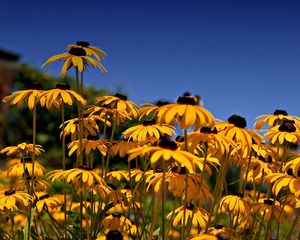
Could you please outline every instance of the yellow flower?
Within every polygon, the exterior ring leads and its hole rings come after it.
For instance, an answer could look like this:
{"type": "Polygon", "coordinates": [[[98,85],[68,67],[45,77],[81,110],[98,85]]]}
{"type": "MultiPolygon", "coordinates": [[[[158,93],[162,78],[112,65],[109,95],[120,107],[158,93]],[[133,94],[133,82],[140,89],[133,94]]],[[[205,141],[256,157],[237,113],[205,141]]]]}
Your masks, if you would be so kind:
{"type": "Polygon", "coordinates": [[[173,125],[177,121],[181,129],[187,130],[193,126],[195,131],[196,130],[202,127],[213,127],[215,123],[214,118],[210,112],[205,109],[201,107],[196,105],[194,98],[190,97],[179,97],[176,104],[168,104],[163,106],[159,108],[157,115],[158,121],[160,123],[164,123],[173,125]]]}
{"type": "Polygon", "coordinates": [[[251,214],[253,214],[257,213],[262,216],[263,216],[266,222],[270,221],[271,217],[277,221],[279,221],[281,224],[287,217],[287,216],[284,210],[282,212],[281,208],[280,203],[277,201],[274,202],[274,199],[266,198],[260,198],[258,201],[258,203],[252,205],[251,210],[251,214]]]}
{"type": "Polygon", "coordinates": [[[73,66],[81,72],[85,71],[88,64],[90,64],[93,68],[98,67],[103,73],[108,72],[105,68],[102,64],[102,63],[88,56],[86,56],[86,51],[81,47],[73,47],[69,49],[69,52],[56,55],[53,56],[48,59],[42,66],[43,67],[50,64],[55,61],[59,61],[63,60],[65,61],[62,68],[61,73],[62,77],[64,77],[66,73],[66,71],[72,67],[73,66]]]}
{"type": "Polygon", "coordinates": [[[36,200],[36,207],[38,212],[40,213],[44,208],[45,207],[49,208],[47,209],[52,209],[57,207],[58,206],[62,205],[64,199],[59,196],[49,196],[49,194],[45,192],[35,192],[36,200]]]}
{"type": "Polygon", "coordinates": [[[245,118],[242,117],[237,115],[233,115],[228,118],[228,122],[221,122],[216,125],[216,127],[220,133],[221,134],[234,141],[238,146],[239,152],[243,159],[249,156],[252,150],[252,146],[254,143],[259,144],[263,143],[263,139],[260,135],[253,131],[246,129],[245,128],[247,124],[245,118]]]}
{"type": "Polygon", "coordinates": [[[220,224],[218,224],[213,227],[208,228],[208,234],[209,234],[219,237],[221,239],[229,239],[229,238],[231,235],[231,229],[227,228],[226,228],[222,225],[220,224]]]}
{"type": "Polygon", "coordinates": [[[106,236],[100,236],[96,239],[99,240],[129,240],[129,238],[128,237],[117,230],[111,230],[107,232],[106,236]]]}
{"type": "Polygon", "coordinates": [[[189,151],[193,152],[199,144],[201,149],[203,149],[205,145],[206,146],[212,155],[221,157],[225,152],[229,153],[230,147],[232,147],[232,149],[237,149],[237,144],[230,139],[225,136],[221,134],[218,134],[216,128],[211,129],[211,128],[206,127],[202,127],[199,132],[193,132],[189,133],[187,137],[189,149],[189,151]]]}
{"type": "Polygon", "coordinates": [[[11,190],[7,190],[5,191],[0,191],[0,210],[13,210],[11,211],[18,210],[20,206],[21,207],[28,206],[30,201],[32,200],[32,197],[28,194],[24,192],[20,191],[11,190]]]}
{"type": "MultiPolygon", "coordinates": [[[[86,155],[89,155],[91,151],[95,151],[97,150],[104,156],[106,156],[107,150],[107,140],[101,139],[100,140],[98,135],[90,135],[86,138],[88,139],[82,139],[82,152],[83,150],[86,155]]],[[[77,156],[81,155],[79,146],[80,146],[79,140],[75,140],[77,141],[73,141],[69,144],[68,145],[69,150],[70,148],[69,155],[70,157],[76,150],[77,152],[77,156]]]]}
{"type": "Polygon", "coordinates": [[[289,116],[287,112],[284,110],[275,110],[273,114],[274,115],[262,115],[256,118],[255,127],[256,130],[260,130],[264,125],[268,124],[270,129],[271,128],[275,126],[278,125],[279,125],[286,121],[294,121],[298,123],[296,124],[300,123],[300,118],[295,116],[289,116]]]}
{"type": "Polygon", "coordinates": [[[130,117],[136,118],[138,115],[138,106],[134,103],[130,101],[127,101],[127,96],[118,93],[113,96],[104,96],[96,98],[96,103],[100,104],[101,107],[107,107],[105,108],[115,109],[119,112],[121,112],[130,117]]]}
{"type": "Polygon", "coordinates": [[[250,208],[248,204],[242,197],[233,195],[226,195],[228,196],[224,196],[220,201],[219,206],[219,213],[229,213],[234,216],[245,216],[249,214],[250,210],[250,208]]]}
{"type": "MultiPolygon", "coordinates": [[[[83,133],[83,137],[85,138],[89,135],[96,135],[99,133],[99,129],[98,125],[96,121],[98,121],[105,122],[104,118],[99,116],[88,116],[90,117],[86,117],[82,118],[83,133]]],[[[65,121],[65,128],[61,133],[61,137],[64,133],[64,136],[71,134],[71,137],[72,141],[76,140],[78,136],[79,132],[79,120],[78,118],[74,118],[69,120],[65,121]]],[[[109,127],[110,125],[110,124],[107,120],[106,123],[109,127]]],[[[62,125],[59,127],[61,128],[64,126],[62,125]]]]}
{"type": "Polygon", "coordinates": [[[193,236],[187,239],[190,240],[219,240],[221,239],[217,236],[216,236],[209,234],[198,234],[200,235],[193,236]]]}
{"type": "Polygon", "coordinates": [[[185,205],[187,206],[182,206],[169,213],[167,216],[168,219],[171,219],[173,215],[174,219],[172,221],[172,225],[175,227],[179,225],[183,226],[183,227],[187,226],[188,221],[191,221],[192,225],[192,226],[196,227],[205,228],[206,224],[208,220],[208,212],[205,210],[199,207],[194,206],[191,202],[185,205]]]}
{"type": "MultiPolygon", "coordinates": [[[[148,146],[133,149],[128,152],[129,156],[128,161],[129,161],[139,156],[143,156],[147,154],[151,154],[150,158],[150,162],[153,166],[160,160],[168,161],[171,160],[176,162],[179,166],[184,167],[191,173],[194,173],[196,169],[196,165],[202,172],[204,167],[203,164],[203,160],[189,152],[178,149],[176,143],[172,141],[164,140],[160,142],[158,147],[154,147],[148,146]]],[[[205,171],[206,170],[210,172],[210,168],[207,163],[205,171]]],[[[218,165],[218,162],[207,162],[210,164],[214,164],[218,165]]]]}
{"type": "Polygon", "coordinates": [[[153,105],[154,104],[144,104],[142,105],[143,107],[139,109],[139,120],[140,120],[145,117],[151,117],[156,118],[157,113],[160,107],[165,106],[163,105],[169,104],[169,102],[163,101],[158,101],[157,103],[153,105]]]}
{"type": "Polygon", "coordinates": [[[161,124],[156,124],[156,120],[145,120],[141,125],[137,125],[129,128],[127,130],[122,133],[124,137],[134,141],[145,141],[150,138],[156,138],[158,141],[162,136],[166,135],[170,136],[175,135],[175,128],[172,126],[165,124],[159,125],[161,124]]]}
{"type": "Polygon", "coordinates": [[[28,157],[21,159],[14,159],[9,161],[8,163],[7,176],[10,177],[15,178],[19,178],[25,176],[30,176],[30,178],[33,174],[35,177],[43,177],[46,171],[44,167],[37,161],[34,162],[34,173],[33,173],[33,169],[32,158],[28,157]]]}
{"type": "Polygon", "coordinates": [[[277,126],[276,126],[270,129],[269,130],[264,136],[265,137],[273,144],[280,143],[278,144],[282,144],[285,142],[293,143],[295,144],[300,142],[300,130],[295,126],[294,122],[285,122],[277,126]]]}
{"type": "MultiPolygon", "coordinates": [[[[26,177],[26,179],[18,179],[14,185],[16,190],[21,191],[29,189],[31,189],[32,179],[32,177],[26,177]]],[[[34,178],[34,190],[37,191],[46,191],[50,190],[50,184],[46,181],[42,179],[37,179],[35,176],[34,178]]]]}
{"type": "Polygon", "coordinates": [[[105,58],[106,57],[106,53],[102,50],[95,46],[90,46],[89,42],[83,41],[77,41],[76,44],[72,44],[68,45],[67,50],[69,50],[73,48],[76,48],[81,47],[86,53],[86,54],[90,56],[94,56],[99,62],[101,62],[101,58],[105,58]]]}
{"type": "Polygon", "coordinates": [[[103,219],[101,224],[105,232],[107,233],[112,230],[117,230],[121,232],[126,232],[130,231],[132,224],[130,220],[121,214],[119,213],[114,213],[107,216],[103,219]]]}
{"type": "Polygon", "coordinates": [[[122,140],[124,141],[119,141],[113,144],[110,150],[111,152],[109,153],[113,156],[119,155],[122,158],[124,158],[128,152],[128,151],[137,147],[138,145],[138,143],[137,142],[122,140]]]}
{"type": "Polygon", "coordinates": [[[45,101],[42,97],[43,92],[45,92],[42,89],[42,85],[39,83],[32,83],[29,89],[27,90],[23,90],[17,91],[3,98],[2,102],[10,102],[11,105],[16,105],[19,107],[26,101],[28,101],[28,108],[31,110],[36,106],[39,101],[42,107],[43,106],[45,105],[45,101]]]}
{"type": "Polygon", "coordinates": [[[122,180],[129,181],[128,171],[126,170],[113,169],[113,170],[107,173],[107,178],[109,182],[113,182],[115,179],[117,182],[121,182],[122,180]]]}
{"type": "Polygon", "coordinates": [[[272,192],[277,196],[279,193],[281,189],[285,188],[285,187],[289,189],[291,193],[295,194],[295,196],[299,197],[300,195],[300,178],[298,177],[298,173],[295,177],[293,174],[293,173],[292,169],[288,169],[287,172],[288,173],[275,173],[265,176],[264,181],[268,183],[274,183],[273,187],[272,188],[272,192]]]}
{"type": "Polygon", "coordinates": [[[84,166],[81,166],[81,167],[63,171],[64,170],[57,170],[51,171],[48,175],[48,179],[52,179],[52,182],[56,180],[57,179],[64,179],[68,182],[71,182],[76,185],[77,184],[81,181],[87,186],[91,186],[96,182],[102,185],[106,186],[106,184],[102,178],[95,172],[94,172],[92,168],[88,168],[84,166]]]}
{"type": "Polygon", "coordinates": [[[62,83],[58,84],[57,84],[55,89],[51,89],[44,92],[41,96],[41,97],[45,97],[46,108],[49,109],[54,105],[54,106],[59,108],[62,103],[70,105],[72,105],[74,101],[75,100],[80,103],[81,103],[81,105],[85,106],[87,102],[83,97],[74,91],[70,90],[70,86],[66,84],[62,83]]]}
{"type": "MultiPolygon", "coordinates": [[[[33,144],[28,144],[24,142],[25,143],[18,144],[17,146],[13,146],[7,147],[1,150],[0,152],[1,154],[5,154],[8,156],[13,156],[21,158],[28,157],[31,155],[29,154],[33,154],[33,144]]],[[[35,156],[39,156],[45,150],[43,150],[41,145],[35,145],[35,156]]]]}

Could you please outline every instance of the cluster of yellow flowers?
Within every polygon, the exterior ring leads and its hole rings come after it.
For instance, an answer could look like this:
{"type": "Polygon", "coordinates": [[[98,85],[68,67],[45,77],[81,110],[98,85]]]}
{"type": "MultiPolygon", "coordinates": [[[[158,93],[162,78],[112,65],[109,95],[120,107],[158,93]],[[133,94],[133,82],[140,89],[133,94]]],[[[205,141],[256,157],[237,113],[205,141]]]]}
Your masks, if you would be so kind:
{"type": "Polygon", "coordinates": [[[89,65],[106,71],[101,60],[107,55],[97,47],[91,46],[86,42],[80,41],[68,47],[69,52],[53,56],[47,60],[44,65],[63,60],[62,75],[73,66],[76,70],[77,90],[70,90],[70,86],[64,83],[58,83],[55,89],[45,90],[38,84],[33,85],[31,89],[16,91],[2,100],[20,106],[27,101],[28,109],[33,110],[33,142],[7,147],[1,150],[1,154],[6,155],[9,160],[6,169],[1,171],[0,200],[0,237],[10,239],[105,239],[109,240],[136,239],[188,239],[192,240],[209,239],[270,239],[275,236],[284,239],[294,239],[300,231],[300,157],[296,147],[300,140],[300,118],[288,115],[285,110],[276,110],[273,115],[265,115],[258,117],[253,130],[247,129],[247,123],[243,117],[236,115],[230,116],[227,121],[217,121],[209,111],[199,105],[199,97],[186,94],[173,103],[159,101],[155,104],[138,105],[128,100],[126,96],[119,94],[98,97],[93,105],[87,105],[87,101],[81,96],[83,84],[83,74],[89,65]],[[55,107],[61,111],[62,168],[48,172],[37,160],[44,153],[42,146],[36,143],[36,126],[37,104],[48,109],[55,107]],[[78,116],[72,119],[64,120],[64,106],[74,104],[78,105],[78,116]],[[234,182],[228,182],[228,169],[236,168],[241,176],[234,182]],[[71,169],[66,169],[66,146],[69,157],[76,152],[76,161],[71,169]],[[135,124],[123,131],[121,140],[115,136],[117,128],[127,126],[133,119],[135,124]],[[62,185],[59,193],[50,188],[55,181],[60,181],[62,185]],[[124,165],[123,169],[112,168],[111,158],[124,165]],[[184,134],[175,138],[177,125],[184,134]],[[71,142],[66,144],[66,136],[70,136],[71,142]]]}

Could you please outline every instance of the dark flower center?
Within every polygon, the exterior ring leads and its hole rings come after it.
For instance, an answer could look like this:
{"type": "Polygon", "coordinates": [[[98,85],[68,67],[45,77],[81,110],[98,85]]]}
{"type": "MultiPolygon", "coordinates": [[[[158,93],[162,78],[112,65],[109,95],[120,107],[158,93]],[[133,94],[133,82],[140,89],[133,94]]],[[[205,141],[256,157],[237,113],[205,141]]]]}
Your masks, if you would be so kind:
{"type": "Polygon", "coordinates": [[[297,174],[297,176],[295,176],[292,169],[290,168],[289,168],[286,173],[291,176],[298,177],[300,177],[300,169],[298,169],[297,174]]]}
{"type": "Polygon", "coordinates": [[[84,165],[77,167],[82,170],[88,171],[92,171],[93,169],[94,168],[90,168],[84,165]]]}
{"type": "Polygon", "coordinates": [[[56,86],[57,89],[66,90],[70,90],[70,85],[65,83],[60,83],[56,84],[56,86]]]}
{"type": "Polygon", "coordinates": [[[266,200],[265,198],[264,203],[271,206],[273,204],[273,200],[267,199],[266,200]]]}
{"type": "Polygon", "coordinates": [[[205,133],[212,134],[210,133],[214,134],[217,134],[217,129],[216,128],[202,127],[200,130],[201,133],[205,133]]]}
{"type": "Polygon", "coordinates": [[[180,135],[178,135],[175,139],[175,141],[179,142],[183,142],[184,141],[184,137],[180,135]]]}
{"type": "Polygon", "coordinates": [[[195,206],[193,205],[195,204],[189,203],[186,204],[186,209],[191,210],[193,210],[195,206]]]}
{"type": "Polygon", "coordinates": [[[30,82],[27,88],[27,89],[36,90],[43,90],[43,87],[41,83],[39,82],[30,82]]]}
{"type": "Polygon", "coordinates": [[[115,230],[112,230],[108,232],[106,236],[106,240],[122,240],[124,239],[123,236],[119,231],[115,230]]]}
{"type": "Polygon", "coordinates": [[[253,190],[253,183],[252,182],[248,182],[246,185],[246,190],[253,190]]]}
{"type": "Polygon", "coordinates": [[[88,134],[87,139],[92,141],[96,141],[100,139],[99,135],[89,135],[88,134]]]}
{"type": "Polygon", "coordinates": [[[283,110],[280,110],[278,109],[274,111],[273,115],[279,115],[288,116],[288,115],[287,111],[283,110]]]}
{"type": "Polygon", "coordinates": [[[232,195],[239,196],[237,197],[243,198],[245,196],[241,193],[237,192],[233,192],[232,195]]]}
{"type": "Polygon", "coordinates": [[[213,227],[216,229],[223,229],[224,226],[220,224],[217,224],[213,227]]]}
{"type": "Polygon", "coordinates": [[[125,184],[124,189],[129,190],[133,190],[133,189],[130,185],[126,185],[125,184]]]}
{"type": "Polygon", "coordinates": [[[156,124],[156,120],[154,119],[147,119],[149,120],[145,120],[142,122],[143,126],[148,126],[156,124]]]}
{"type": "Polygon", "coordinates": [[[192,97],[188,96],[181,96],[183,97],[178,97],[177,102],[179,104],[193,105],[197,104],[195,102],[195,99],[192,97]]]}
{"type": "Polygon", "coordinates": [[[185,92],[184,92],[183,96],[191,96],[191,93],[187,91],[185,92]]]}
{"type": "Polygon", "coordinates": [[[30,157],[26,157],[21,159],[21,163],[32,163],[32,158],[30,157]]]}
{"type": "Polygon", "coordinates": [[[49,198],[49,194],[45,194],[41,196],[37,199],[42,200],[48,198],[49,198]]]}
{"type": "Polygon", "coordinates": [[[157,103],[155,105],[159,107],[169,104],[169,102],[165,101],[159,101],[161,100],[157,101],[157,103]]]}
{"type": "Polygon", "coordinates": [[[186,167],[181,167],[179,174],[186,174],[187,171],[185,170],[187,170],[186,167]]]}
{"type": "Polygon", "coordinates": [[[279,126],[278,130],[281,132],[295,132],[296,130],[296,128],[292,122],[284,122],[279,126]]]}
{"type": "Polygon", "coordinates": [[[245,128],[247,126],[247,122],[246,122],[245,118],[238,115],[233,115],[228,118],[228,122],[235,125],[237,127],[241,128],[245,128]]]}
{"type": "Polygon", "coordinates": [[[114,95],[114,96],[124,101],[127,101],[127,96],[117,93],[114,95]]]}
{"type": "Polygon", "coordinates": [[[155,168],[155,172],[158,173],[162,173],[163,172],[163,168],[155,168]]]}
{"type": "Polygon", "coordinates": [[[108,183],[107,186],[114,190],[117,190],[117,187],[115,185],[108,183]]]}
{"type": "Polygon", "coordinates": [[[84,49],[82,48],[76,47],[74,47],[70,49],[69,52],[71,55],[80,56],[86,56],[86,53],[84,49]]]}
{"type": "Polygon", "coordinates": [[[120,218],[121,217],[121,213],[117,213],[116,212],[112,213],[112,216],[115,218],[120,218]]]}
{"type": "Polygon", "coordinates": [[[89,42],[85,41],[77,41],[76,44],[77,46],[86,47],[90,46],[89,42]]]}
{"type": "Polygon", "coordinates": [[[5,196],[9,196],[14,194],[17,192],[14,190],[8,190],[4,192],[4,194],[5,196]]]}
{"type": "Polygon", "coordinates": [[[166,140],[162,140],[161,142],[160,140],[159,147],[171,150],[176,150],[177,148],[177,144],[173,141],[166,140]]]}

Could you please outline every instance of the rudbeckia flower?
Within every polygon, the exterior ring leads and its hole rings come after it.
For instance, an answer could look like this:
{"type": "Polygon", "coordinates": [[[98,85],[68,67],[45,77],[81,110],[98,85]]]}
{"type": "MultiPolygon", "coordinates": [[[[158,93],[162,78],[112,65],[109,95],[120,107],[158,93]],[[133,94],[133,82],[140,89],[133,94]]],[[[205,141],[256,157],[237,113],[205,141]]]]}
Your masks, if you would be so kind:
{"type": "Polygon", "coordinates": [[[225,152],[229,152],[229,150],[231,145],[232,149],[237,149],[237,147],[236,143],[232,141],[232,140],[221,134],[218,134],[216,128],[202,127],[199,132],[193,132],[189,133],[187,137],[189,149],[189,151],[193,152],[196,148],[196,147],[200,145],[200,148],[203,148],[203,145],[206,145],[210,153],[215,156],[222,156],[225,152]]]}
{"type": "Polygon", "coordinates": [[[189,220],[192,222],[192,226],[196,227],[205,228],[206,224],[208,220],[208,212],[205,210],[199,207],[194,206],[191,202],[185,205],[187,206],[182,206],[176,209],[168,214],[166,218],[171,219],[172,215],[174,218],[172,221],[172,225],[175,227],[179,225],[186,227],[189,220]]]}
{"type": "Polygon", "coordinates": [[[44,167],[37,161],[34,162],[34,172],[33,174],[33,169],[32,158],[28,157],[21,159],[14,159],[9,161],[8,163],[7,176],[13,178],[19,178],[24,176],[28,176],[32,177],[32,175],[36,177],[43,177],[46,171],[44,167]]]}
{"type": "Polygon", "coordinates": [[[36,204],[37,211],[40,213],[44,208],[45,207],[49,208],[47,209],[52,209],[57,207],[63,204],[63,198],[62,198],[58,196],[49,196],[49,194],[45,192],[35,192],[36,204]]]}
{"type": "Polygon", "coordinates": [[[202,127],[213,127],[215,123],[214,118],[210,112],[205,109],[201,107],[196,105],[194,98],[190,97],[180,97],[177,99],[177,103],[173,104],[168,104],[163,106],[159,108],[157,115],[157,121],[162,124],[164,123],[173,125],[177,121],[181,129],[187,130],[193,126],[195,131],[196,130],[202,127]]]}
{"type": "Polygon", "coordinates": [[[270,129],[269,130],[264,136],[265,137],[273,144],[277,143],[282,144],[285,142],[294,143],[296,143],[295,144],[300,142],[300,130],[295,126],[294,122],[285,122],[277,126],[276,126],[270,129]]]}
{"type": "MultiPolygon", "coordinates": [[[[103,139],[100,139],[98,135],[90,135],[86,138],[88,139],[82,139],[82,151],[87,155],[88,155],[92,152],[90,151],[94,151],[98,150],[103,156],[106,156],[107,150],[107,140],[103,139]]],[[[77,156],[79,156],[81,154],[80,149],[80,144],[79,140],[75,140],[77,141],[72,141],[72,142],[68,144],[69,152],[69,156],[71,156],[76,150],[77,152],[77,156]]]]}
{"type": "Polygon", "coordinates": [[[45,102],[43,98],[42,97],[43,92],[44,92],[41,84],[39,83],[32,83],[28,90],[23,90],[17,91],[3,98],[2,102],[10,102],[11,105],[16,105],[19,107],[26,101],[28,101],[28,108],[31,110],[36,106],[39,101],[42,107],[43,106],[45,105],[45,102]]]}
{"type": "Polygon", "coordinates": [[[219,208],[218,212],[221,213],[229,213],[233,216],[245,216],[249,214],[250,209],[249,205],[242,197],[234,195],[228,195],[226,196],[225,196],[221,199],[219,204],[219,208]]]}
{"type": "MultiPolygon", "coordinates": [[[[83,133],[83,137],[85,138],[89,135],[96,135],[99,133],[99,129],[98,125],[96,121],[100,120],[98,121],[104,122],[109,126],[111,126],[109,122],[104,120],[104,118],[99,116],[90,116],[82,118],[83,133]]],[[[69,120],[65,121],[65,128],[61,133],[61,137],[64,133],[64,136],[71,134],[71,137],[72,141],[76,140],[78,136],[79,132],[79,120],[78,118],[74,118],[69,120]]],[[[64,126],[62,125],[59,127],[61,128],[64,126]]]]}
{"type": "Polygon", "coordinates": [[[105,232],[107,233],[112,230],[117,230],[123,232],[130,232],[130,229],[132,225],[131,220],[119,213],[114,213],[107,216],[103,219],[101,224],[104,231],[105,232]]]}
{"type": "Polygon", "coordinates": [[[118,110],[118,112],[122,112],[130,117],[136,118],[138,115],[138,106],[134,103],[130,101],[127,101],[127,96],[118,93],[113,96],[104,96],[96,98],[96,103],[103,107],[114,109],[118,110]]]}
{"type": "Polygon", "coordinates": [[[92,56],[93,56],[100,62],[101,62],[101,58],[105,58],[106,57],[106,53],[102,50],[95,46],[92,46],[88,43],[90,42],[82,41],[77,41],[76,44],[72,44],[68,45],[67,50],[69,50],[73,48],[76,48],[80,47],[85,51],[87,55],[92,56]]]}
{"type": "Polygon", "coordinates": [[[48,179],[52,179],[52,182],[59,178],[60,179],[65,179],[68,183],[71,182],[75,185],[81,181],[87,186],[89,187],[93,185],[96,182],[102,185],[106,186],[106,184],[102,178],[96,173],[94,172],[92,168],[88,168],[84,166],[81,167],[72,169],[63,171],[64,170],[57,170],[51,171],[48,175],[48,179]]]}
{"type": "Polygon", "coordinates": [[[218,224],[213,227],[208,228],[208,229],[207,233],[218,237],[218,239],[229,239],[231,235],[231,229],[227,228],[220,224],[218,224]]]}
{"type": "Polygon", "coordinates": [[[159,108],[165,105],[169,104],[169,102],[163,101],[157,101],[156,104],[144,104],[142,105],[143,107],[139,109],[139,118],[140,120],[145,117],[149,117],[156,118],[159,108]]]}
{"type": "Polygon", "coordinates": [[[263,216],[266,222],[270,221],[271,217],[277,221],[279,221],[281,224],[287,216],[284,210],[282,211],[281,207],[279,202],[277,201],[274,202],[274,199],[266,198],[260,198],[258,201],[258,203],[252,205],[251,210],[251,214],[253,214],[257,213],[262,216],[263,216]]]}
{"type": "Polygon", "coordinates": [[[138,145],[138,143],[137,142],[122,140],[123,141],[118,141],[113,144],[110,149],[110,154],[113,156],[119,155],[122,158],[124,158],[128,152],[128,151],[137,147],[138,145]]]}
{"type": "Polygon", "coordinates": [[[150,138],[155,138],[159,140],[161,136],[166,135],[170,136],[175,135],[175,128],[172,126],[164,124],[161,125],[156,123],[156,120],[152,119],[154,120],[145,120],[141,125],[137,125],[129,128],[121,134],[124,136],[124,137],[134,141],[145,141],[150,138]]]}
{"type": "Polygon", "coordinates": [[[200,235],[193,236],[188,238],[188,240],[224,240],[218,236],[216,236],[209,234],[198,234],[200,235]]]}
{"type": "Polygon", "coordinates": [[[58,83],[60,84],[57,84],[55,89],[51,89],[44,92],[41,96],[41,97],[45,97],[46,108],[49,109],[53,106],[60,107],[60,104],[64,104],[73,105],[74,100],[75,100],[82,105],[85,106],[87,102],[83,97],[74,91],[70,89],[70,85],[62,83],[58,83]]]}
{"type": "MultiPolygon", "coordinates": [[[[27,189],[32,189],[31,185],[32,183],[32,177],[26,177],[26,179],[18,179],[15,183],[14,185],[16,190],[21,191],[23,191],[27,189]]],[[[49,191],[50,189],[50,184],[46,181],[42,179],[37,179],[39,178],[34,177],[34,190],[39,192],[39,191],[43,192],[44,191],[49,191]]]]}
{"type": "Polygon", "coordinates": [[[228,122],[221,122],[216,125],[216,127],[220,133],[221,134],[232,140],[238,145],[239,151],[242,157],[245,158],[249,156],[252,150],[252,146],[254,143],[259,144],[263,143],[263,139],[260,135],[255,132],[248,129],[245,129],[247,125],[246,119],[242,117],[237,115],[233,115],[228,118],[228,122]]]}
{"type": "Polygon", "coordinates": [[[292,169],[288,169],[286,173],[275,173],[265,176],[264,181],[268,183],[273,183],[272,191],[276,196],[279,194],[280,190],[286,187],[289,189],[291,193],[295,194],[295,196],[299,197],[300,195],[300,179],[298,174],[295,176],[294,177],[293,173],[292,169]]]}
{"type": "Polygon", "coordinates": [[[112,230],[108,232],[107,232],[106,236],[100,236],[96,239],[99,240],[129,240],[129,238],[128,237],[117,230],[112,230]]]}
{"type": "Polygon", "coordinates": [[[48,59],[42,66],[43,67],[48,65],[54,62],[55,61],[59,61],[63,60],[65,61],[62,68],[61,73],[62,77],[64,77],[66,73],[66,71],[72,67],[73,66],[79,70],[79,72],[82,72],[86,70],[86,66],[90,64],[93,68],[98,67],[103,73],[108,72],[105,68],[102,64],[102,63],[88,56],[86,56],[86,51],[81,47],[73,47],[69,49],[69,52],[56,55],[53,56],[48,59]]]}
{"type": "Polygon", "coordinates": [[[292,171],[292,174],[295,176],[300,176],[300,155],[296,154],[292,156],[291,160],[286,163],[284,167],[284,171],[286,172],[288,171],[292,171]]]}
{"type": "Polygon", "coordinates": [[[11,190],[7,190],[5,191],[0,191],[0,210],[13,210],[11,211],[18,210],[20,206],[21,207],[28,206],[32,198],[30,195],[24,192],[20,191],[11,190]]]}
{"type": "Polygon", "coordinates": [[[127,181],[129,181],[128,171],[126,170],[113,169],[113,170],[107,173],[107,176],[106,176],[109,182],[113,182],[115,180],[118,182],[120,182],[124,180],[127,181]]]}
{"type": "MultiPolygon", "coordinates": [[[[157,147],[147,146],[133,149],[128,152],[129,156],[128,161],[129,161],[139,156],[143,156],[147,154],[151,154],[150,158],[150,162],[153,166],[160,160],[169,161],[171,160],[176,162],[179,166],[184,167],[191,173],[194,173],[196,169],[196,165],[202,172],[204,167],[203,164],[203,160],[189,152],[178,149],[178,148],[175,142],[166,140],[162,140],[157,147]]],[[[205,170],[211,172],[210,168],[207,164],[205,170]]],[[[218,162],[207,162],[213,164],[218,164],[218,162]]]]}
{"type": "MultiPolygon", "coordinates": [[[[28,144],[24,142],[24,143],[19,144],[16,146],[10,146],[5,148],[0,151],[1,154],[5,154],[8,156],[12,156],[21,158],[28,157],[32,154],[33,154],[33,144],[28,144]]],[[[35,156],[39,156],[44,151],[41,145],[35,145],[35,156]]]]}
{"type": "Polygon", "coordinates": [[[294,121],[298,123],[296,124],[300,123],[300,118],[295,116],[289,116],[287,112],[284,110],[275,110],[273,114],[274,115],[262,115],[257,117],[256,120],[255,125],[254,125],[256,130],[260,130],[264,125],[268,124],[270,129],[271,128],[275,126],[278,125],[279,125],[286,121],[294,121]]]}

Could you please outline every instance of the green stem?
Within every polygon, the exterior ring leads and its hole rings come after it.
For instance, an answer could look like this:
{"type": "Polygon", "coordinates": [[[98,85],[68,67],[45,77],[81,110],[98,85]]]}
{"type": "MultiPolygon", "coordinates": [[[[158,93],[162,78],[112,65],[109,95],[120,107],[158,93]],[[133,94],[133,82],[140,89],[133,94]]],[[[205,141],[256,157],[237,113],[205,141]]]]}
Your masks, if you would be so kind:
{"type": "Polygon", "coordinates": [[[163,159],[163,171],[162,186],[161,185],[162,189],[162,201],[161,199],[162,205],[162,213],[161,217],[162,223],[162,239],[164,240],[165,238],[165,215],[164,217],[165,213],[165,173],[166,169],[165,162],[163,159]]]}
{"type": "MultiPolygon", "coordinates": [[[[66,228],[67,224],[66,213],[66,181],[64,178],[63,183],[64,201],[64,208],[63,206],[64,213],[64,237],[66,240],[67,235],[66,228]]],[[[63,168],[64,172],[66,169],[66,163],[65,146],[65,134],[62,134],[62,152],[63,168]]],[[[62,101],[61,102],[61,113],[62,125],[63,133],[65,130],[65,122],[64,109],[64,105],[62,101]]]]}

